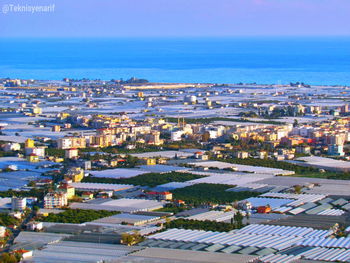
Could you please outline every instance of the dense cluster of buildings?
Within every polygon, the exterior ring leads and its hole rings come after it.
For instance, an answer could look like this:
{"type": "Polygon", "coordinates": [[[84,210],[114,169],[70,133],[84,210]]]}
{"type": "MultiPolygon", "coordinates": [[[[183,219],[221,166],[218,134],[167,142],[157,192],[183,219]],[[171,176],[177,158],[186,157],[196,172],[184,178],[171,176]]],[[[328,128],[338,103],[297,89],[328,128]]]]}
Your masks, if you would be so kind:
{"type": "Polygon", "coordinates": [[[45,81],[4,79],[0,81],[1,125],[0,189],[3,197],[0,201],[0,210],[7,216],[16,220],[0,227],[0,241],[7,250],[21,254],[24,262],[52,262],[53,257],[60,262],[264,262],[348,262],[350,258],[350,182],[347,177],[350,168],[347,144],[350,138],[349,106],[344,102],[348,95],[349,87],[320,87],[300,86],[297,92],[293,86],[229,85],[179,84],[175,85],[139,83],[135,85],[118,81],[83,80],[45,81]],[[220,189],[198,194],[197,190],[184,191],[205,185],[220,189]],[[309,167],[313,174],[300,174],[304,167],[309,167]],[[70,218],[71,214],[85,212],[81,218],[70,218]],[[236,196],[234,200],[220,198],[227,195],[236,196]],[[14,239],[9,238],[9,231],[14,233],[14,239]],[[67,213],[65,220],[58,219],[67,213]],[[205,198],[215,196],[215,200],[205,198]]]}

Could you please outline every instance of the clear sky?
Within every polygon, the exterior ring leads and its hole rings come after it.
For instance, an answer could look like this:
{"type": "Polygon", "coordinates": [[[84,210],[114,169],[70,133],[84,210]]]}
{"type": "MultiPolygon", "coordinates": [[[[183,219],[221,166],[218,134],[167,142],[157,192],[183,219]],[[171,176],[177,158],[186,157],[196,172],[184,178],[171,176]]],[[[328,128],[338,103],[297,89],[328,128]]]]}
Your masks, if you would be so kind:
{"type": "Polygon", "coordinates": [[[206,37],[237,36],[342,36],[350,36],[350,0],[35,0],[0,0],[2,11],[0,15],[0,37],[206,37]],[[4,12],[4,5],[24,4],[37,6],[55,4],[54,11],[46,13],[4,12]]]}

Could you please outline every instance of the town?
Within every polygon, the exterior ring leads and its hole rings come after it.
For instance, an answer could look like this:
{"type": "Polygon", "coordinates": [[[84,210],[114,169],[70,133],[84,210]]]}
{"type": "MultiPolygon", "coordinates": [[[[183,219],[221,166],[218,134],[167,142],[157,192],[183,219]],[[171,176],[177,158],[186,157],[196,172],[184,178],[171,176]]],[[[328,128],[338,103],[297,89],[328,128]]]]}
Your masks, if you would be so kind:
{"type": "Polygon", "coordinates": [[[154,83],[139,78],[105,80],[73,79],[54,80],[0,79],[0,234],[1,262],[261,262],[297,262],[302,263],[325,262],[350,262],[350,86],[316,86],[301,82],[269,85],[250,83],[223,84],[197,83],[154,83]]]}

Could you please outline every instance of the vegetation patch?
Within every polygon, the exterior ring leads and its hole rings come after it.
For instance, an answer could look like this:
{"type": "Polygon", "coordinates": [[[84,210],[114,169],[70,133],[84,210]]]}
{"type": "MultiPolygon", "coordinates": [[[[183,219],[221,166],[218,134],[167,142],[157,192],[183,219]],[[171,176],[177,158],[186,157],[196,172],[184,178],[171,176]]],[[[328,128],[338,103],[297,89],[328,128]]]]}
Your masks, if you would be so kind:
{"type": "Polygon", "coordinates": [[[5,226],[7,227],[11,225],[17,225],[19,222],[19,220],[9,215],[4,213],[0,213],[0,224],[1,226],[5,226]]]}
{"type": "Polygon", "coordinates": [[[68,209],[63,212],[58,214],[55,214],[51,213],[46,217],[42,217],[41,216],[40,221],[46,222],[65,223],[71,223],[80,224],[85,222],[89,222],[95,220],[105,217],[106,217],[121,213],[115,211],[95,210],[73,209],[68,209]]]}
{"type": "Polygon", "coordinates": [[[178,206],[174,204],[170,203],[166,204],[163,208],[160,208],[154,211],[161,212],[165,212],[174,213],[174,214],[182,212],[189,209],[189,207],[185,206],[178,206]]]}
{"type": "Polygon", "coordinates": [[[237,217],[233,219],[231,223],[220,222],[205,220],[205,221],[186,219],[177,219],[166,223],[166,228],[178,228],[196,230],[212,231],[223,232],[227,232],[232,230],[241,228],[245,225],[242,224],[243,217],[239,214],[237,217]]]}
{"type": "Polygon", "coordinates": [[[44,197],[45,191],[48,189],[42,188],[32,188],[31,190],[27,191],[17,191],[10,189],[6,191],[0,191],[0,198],[9,197],[14,197],[12,196],[21,197],[35,197],[39,198],[39,199],[44,197]]]}
{"type": "Polygon", "coordinates": [[[237,192],[227,192],[226,190],[234,186],[230,186],[221,184],[209,184],[203,183],[201,184],[197,184],[190,186],[176,189],[172,191],[175,199],[182,200],[189,204],[198,205],[202,204],[215,203],[219,204],[230,203],[259,195],[259,193],[247,191],[237,192]]]}
{"type": "Polygon", "coordinates": [[[183,182],[191,180],[198,179],[205,176],[188,173],[176,172],[170,172],[168,173],[152,173],[142,174],[134,177],[128,178],[123,178],[119,179],[109,178],[85,177],[82,182],[102,183],[121,184],[128,184],[144,186],[155,187],[155,186],[171,182],[183,182]]]}
{"type": "Polygon", "coordinates": [[[285,170],[294,171],[296,175],[289,175],[291,176],[295,176],[312,177],[316,178],[335,179],[350,180],[350,173],[331,172],[327,171],[321,173],[317,168],[301,166],[282,161],[278,161],[270,159],[264,159],[250,158],[244,159],[234,158],[232,159],[216,159],[214,160],[225,162],[245,165],[258,166],[281,169],[285,170]]]}

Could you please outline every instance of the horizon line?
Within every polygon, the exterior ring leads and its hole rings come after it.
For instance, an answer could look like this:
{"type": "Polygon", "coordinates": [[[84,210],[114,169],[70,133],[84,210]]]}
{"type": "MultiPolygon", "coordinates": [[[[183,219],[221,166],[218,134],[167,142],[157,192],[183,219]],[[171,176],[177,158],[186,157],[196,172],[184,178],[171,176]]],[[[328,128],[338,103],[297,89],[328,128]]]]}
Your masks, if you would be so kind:
{"type": "Polygon", "coordinates": [[[348,35],[243,35],[221,36],[163,36],[0,36],[0,39],[161,39],[216,39],[223,38],[221,39],[248,38],[350,38],[350,34],[348,35]]]}

